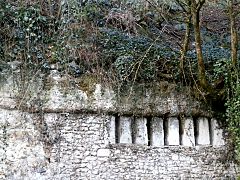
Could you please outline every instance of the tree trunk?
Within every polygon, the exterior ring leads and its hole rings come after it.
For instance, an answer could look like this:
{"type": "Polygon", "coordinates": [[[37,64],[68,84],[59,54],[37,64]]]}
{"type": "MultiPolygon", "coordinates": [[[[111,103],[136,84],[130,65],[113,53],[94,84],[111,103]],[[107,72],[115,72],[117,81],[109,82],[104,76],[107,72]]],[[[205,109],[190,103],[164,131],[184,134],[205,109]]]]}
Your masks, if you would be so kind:
{"type": "Polygon", "coordinates": [[[180,71],[183,78],[183,80],[185,80],[186,81],[184,69],[184,63],[187,52],[189,47],[189,43],[191,23],[191,16],[192,18],[191,9],[191,0],[185,0],[185,2],[187,6],[188,7],[184,7],[184,6],[181,2],[180,0],[176,0],[177,3],[181,6],[183,10],[186,14],[186,16],[187,14],[185,23],[186,27],[185,34],[184,33],[184,38],[181,49],[180,63],[179,68],[180,66],[180,71]]]}
{"type": "Polygon", "coordinates": [[[198,76],[200,84],[205,90],[209,90],[209,84],[206,78],[206,75],[204,61],[202,51],[201,35],[200,28],[200,20],[199,15],[200,17],[200,12],[201,4],[198,3],[202,3],[203,4],[205,2],[198,2],[197,4],[195,0],[191,0],[191,6],[192,20],[194,29],[195,43],[195,47],[197,55],[198,65],[198,76]]]}
{"type": "Polygon", "coordinates": [[[238,46],[238,38],[236,26],[235,21],[235,16],[233,8],[233,0],[230,0],[228,1],[229,5],[229,14],[230,24],[231,40],[231,58],[233,66],[236,67],[238,66],[238,56],[237,58],[238,52],[237,54],[238,46]]]}
{"type": "Polygon", "coordinates": [[[184,75],[184,62],[186,54],[188,50],[189,44],[190,31],[191,19],[191,14],[188,14],[188,16],[185,25],[186,23],[186,30],[185,32],[183,44],[181,52],[180,63],[180,69],[183,75],[184,75]]]}

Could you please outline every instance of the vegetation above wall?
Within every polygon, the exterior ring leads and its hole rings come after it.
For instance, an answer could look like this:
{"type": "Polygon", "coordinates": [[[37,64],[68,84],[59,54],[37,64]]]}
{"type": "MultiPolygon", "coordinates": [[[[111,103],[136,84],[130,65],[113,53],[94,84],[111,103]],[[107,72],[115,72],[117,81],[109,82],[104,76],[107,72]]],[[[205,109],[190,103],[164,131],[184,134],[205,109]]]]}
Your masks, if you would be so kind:
{"type": "Polygon", "coordinates": [[[239,2],[235,0],[218,1],[213,3],[202,0],[173,0],[166,3],[154,0],[124,1],[108,1],[104,0],[88,1],[79,1],[75,0],[65,1],[60,0],[54,1],[49,0],[35,1],[22,1],[0,0],[0,74],[9,71],[18,72],[19,68],[24,79],[24,74],[33,75],[39,72],[47,74],[54,69],[66,75],[77,77],[89,75],[109,83],[120,85],[139,83],[149,83],[159,81],[166,81],[184,86],[188,86],[192,88],[195,95],[217,106],[220,110],[226,112],[227,122],[240,152],[240,116],[238,112],[240,101],[240,90],[238,80],[238,68],[239,54],[238,45],[239,41],[237,36],[239,27],[239,2]],[[224,108],[219,108],[219,104],[225,104],[224,108]]]}

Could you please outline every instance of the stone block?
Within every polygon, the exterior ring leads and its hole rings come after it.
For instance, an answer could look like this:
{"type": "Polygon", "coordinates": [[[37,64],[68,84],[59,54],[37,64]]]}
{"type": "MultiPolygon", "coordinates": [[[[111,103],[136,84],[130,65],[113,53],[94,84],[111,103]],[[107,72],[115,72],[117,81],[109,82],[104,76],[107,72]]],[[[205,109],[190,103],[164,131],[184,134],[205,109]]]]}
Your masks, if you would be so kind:
{"type": "Polygon", "coordinates": [[[111,144],[115,144],[116,142],[116,117],[112,116],[110,117],[109,128],[109,141],[111,144]]]}
{"type": "Polygon", "coordinates": [[[97,152],[97,156],[100,157],[109,157],[111,152],[109,149],[99,149],[97,152]]]}
{"type": "Polygon", "coordinates": [[[168,117],[167,124],[167,129],[168,127],[167,133],[168,131],[167,138],[167,144],[170,145],[179,145],[180,143],[179,128],[179,121],[177,117],[170,117],[169,119],[168,117]]]}
{"type": "Polygon", "coordinates": [[[132,130],[131,125],[132,121],[131,117],[120,117],[119,122],[119,128],[118,126],[119,130],[118,131],[119,143],[132,143],[132,130]]]}
{"type": "Polygon", "coordinates": [[[204,117],[201,117],[197,119],[197,131],[196,144],[199,145],[210,145],[210,136],[209,127],[209,123],[208,119],[204,117]]]}
{"type": "Polygon", "coordinates": [[[225,142],[223,136],[223,130],[219,128],[219,126],[217,120],[213,118],[212,120],[211,118],[211,136],[212,134],[211,139],[213,147],[214,146],[221,146],[225,145],[225,142]]]}
{"type": "Polygon", "coordinates": [[[151,122],[151,129],[150,133],[151,139],[151,145],[154,146],[164,146],[164,133],[163,124],[163,120],[162,118],[154,117],[151,122]]]}
{"type": "Polygon", "coordinates": [[[187,117],[182,119],[182,131],[183,129],[182,136],[182,145],[187,146],[195,146],[195,141],[194,130],[194,126],[193,119],[191,117],[187,117]]]}
{"type": "Polygon", "coordinates": [[[145,118],[136,118],[135,121],[135,126],[134,131],[135,129],[134,136],[135,138],[134,143],[137,144],[148,145],[148,140],[147,125],[147,119],[145,118]]]}

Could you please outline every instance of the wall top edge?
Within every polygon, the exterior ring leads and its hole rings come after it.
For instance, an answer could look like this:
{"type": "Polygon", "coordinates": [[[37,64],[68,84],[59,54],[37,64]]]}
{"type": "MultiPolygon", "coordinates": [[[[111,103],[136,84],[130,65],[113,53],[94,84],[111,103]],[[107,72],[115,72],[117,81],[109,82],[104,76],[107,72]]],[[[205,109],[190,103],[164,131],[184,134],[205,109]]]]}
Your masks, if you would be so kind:
{"type": "Polygon", "coordinates": [[[179,88],[177,85],[166,82],[159,82],[148,84],[138,84],[121,86],[108,83],[100,83],[91,79],[92,77],[85,77],[74,79],[68,79],[67,77],[54,74],[51,74],[44,78],[36,77],[25,82],[15,76],[10,76],[4,81],[0,82],[0,107],[4,109],[21,109],[26,111],[39,112],[37,111],[62,113],[63,112],[71,113],[92,112],[97,113],[106,112],[111,114],[140,115],[155,115],[163,115],[174,116],[182,114],[193,116],[199,115],[204,116],[212,116],[212,112],[209,107],[191,96],[191,90],[185,87],[179,88]]]}

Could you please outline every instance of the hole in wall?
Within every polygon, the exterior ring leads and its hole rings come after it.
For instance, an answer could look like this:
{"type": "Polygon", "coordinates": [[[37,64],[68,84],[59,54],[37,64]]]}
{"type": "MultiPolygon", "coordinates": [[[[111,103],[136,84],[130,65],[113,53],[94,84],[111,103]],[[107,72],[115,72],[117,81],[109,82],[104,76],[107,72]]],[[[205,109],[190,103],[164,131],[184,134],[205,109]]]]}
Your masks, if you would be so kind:
{"type": "Polygon", "coordinates": [[[115,119],[115,139],[116,143],[119,143],[120,141],[120,137],[119,139],[120,135],[120,116],[117,116],[116,114],[115,119]]]}
{"type": "Polygon", "coordinates": [[[136,123],[136,118],[134,115],[131,121],[131,125],[132,133],[131,132],[132,139],[132,143],[135,144],[136,142],[136,134],[137,130],[136,123]]]}
{"type": "Polygon", "coordinates": [[[195,117],[193,117],[194,132],[195,145],[198,145],[198,141],[199,133],[198,128],[199,130],[198,123],[198,119],[195,117]]]}
{"type": "Polygon", "coordinates": [[[168,138],[169,131],[168,122],[168,117],[166,114],[163,118],[163,124],[164,138],[164,145],[169,145],[168,138]]]}
{"type": "Polygon", "coordinates": [[[147,134],[148,142],[148,146],[151,146],[152,144],[152,117],[147,117],[147,125],[146,123],[147,129],[147,134]]]}
{"type": "Polygon", "coordinates": [[[184,126],[184,120],[183,115],[179,115],[178,117],[179,123],[179,144],[182,145],[183,145],[183,140],[184,126]]]}
{"type": "Polygon", "coordinates": [[[210,141],[210,145],[213,145],[213,136],[212,127],[211,120],[212,119],[208,118],[209,132],[210,141]]]}

